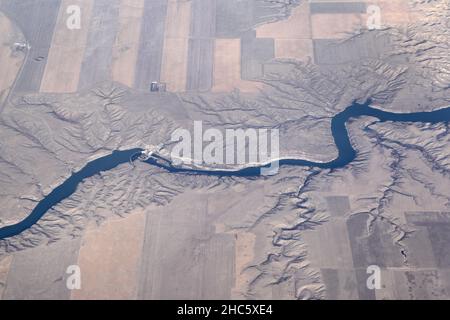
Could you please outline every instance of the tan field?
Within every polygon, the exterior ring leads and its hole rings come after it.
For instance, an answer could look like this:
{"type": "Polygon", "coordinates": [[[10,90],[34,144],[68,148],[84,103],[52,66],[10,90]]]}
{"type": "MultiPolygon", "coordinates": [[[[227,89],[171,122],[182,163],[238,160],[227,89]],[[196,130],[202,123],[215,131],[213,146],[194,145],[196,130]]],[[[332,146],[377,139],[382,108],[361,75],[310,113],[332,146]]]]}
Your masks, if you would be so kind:
{"type": "Polygon", "coordinates": [[[214,92],[227,92],[231,91],[235,88],[237,88],[243,92],[253,92],[257,91],[261,84],[256,82],[246,81],[241,79],[241,39],[216,39],[215,43],[214,58],[214,84],[212,90],[214,92]]]}
{"type": "Polygon", "coordinates": [[[145,1],[143,0],[122,0],[120,9],[119,24],[119,31],[117,35],[115,46],[113,48],[113,68],[112,72],[114,81],[120,82],[130,87],[134,87],[135,71],[139,48],[139,44],[141,33],[141,24],[145,1]]]}
{"type": "Polygon", "coordinates": [[[408,3],[408,1],[398,0],[378,0],[377,4],[381,9],[381,17],[383,25],[406,25],[411,22],[413,22],[412,17],[413,17],[413,13],[412,9],[408,3]]]}
{"type": "Polygon", "coordinates": [[[64,0],[61,5],[49,55],[48,60],[43,77],[40,90],[42,92],[54,92],[58,93],[75,92],[78,88],[81,67],[83,60],[88,33],[89,28],[86,26],[89,24],[93,2],[88,0],[64,0]],[[68,16],[66,10],[69,5],[78,5],[81,9],[81,29],[77,30],[71,30],[66,26],[68,16]]]}
{"type": "Polygon", "coordinates": [[[187,39],[172,39],[166,38],[164,45],[164,53],[162,62],[161,81],[167,83],[167,91],[172,92],[184,92],[186,87],[187,67],[188,41],[187,39]]]}
{"type": "Polygon", "coordinates": [[[356,30],[360,29],[363,25],[361,14],[316,14],[312,16],[312,35],[313,39],[337,39],[344,38],[352,33],[356,30]]]}
{"type": "Polygon", "coordinates": [[[142,213],[135,213],[124,219],[116,220],[109,220],[99,227],[94,226],[87,230],[82,241],[82,245],[79,252],[78,263],[82,272],[82,290],[73,291],[71,298],[76,300],[81,299],[132,299],[136,298],[137,290],[137,276],[139,265],[139,258],[141,253],[144,237],[145,215],[142,213]]]}
{"type": "Polygon", "coordinates": [[[181,92],[186,90],[188,49],[191,14],[191,2],[171,0],[168,4],[165,34],[161,75],[161,81],[167,83],[167,90],[171,92],[181,92]]]}

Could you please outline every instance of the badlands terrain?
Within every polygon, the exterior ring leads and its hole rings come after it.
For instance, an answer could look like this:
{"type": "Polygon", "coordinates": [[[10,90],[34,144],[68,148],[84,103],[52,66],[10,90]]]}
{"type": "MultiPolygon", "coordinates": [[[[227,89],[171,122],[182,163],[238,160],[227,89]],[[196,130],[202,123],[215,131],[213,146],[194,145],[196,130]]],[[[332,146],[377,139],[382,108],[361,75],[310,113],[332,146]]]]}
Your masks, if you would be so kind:
{"type": "MultiPolygon", "coordinates": [[[[22,222],[54,189],[93,160],[116,151],[166,144],[178,127],[191,130],[195,121],[203,121],[204,127],[221,129],[278,129],[280,133],[280,157],[325,163],[339,156],[331,128],[332,118],[354,103],[369,103],[378,109],[398,113],[429,111],[450,107],[450,0],[339,0],[0,0],[0,229],[22,222]],[[69,6],[80,8],[80,28],[68,28],[69,6]],[[166,90],[150,92],[152,82],[165,83],[166,90]],[[378,8],[379,19],[371,26],[374,13],[369,8],[378,8]]],[[[194,172],[175,172],[137,160],[84,179],[73,194],[50,208],[34,226],[14,236],[0,239],[0,299],[450,299],[450,135],[448,119],[439,123],[383,122],[373,117],[358,117],[346,123],[350,140],[358,156],[344,167],[323,169],[313,166],[283,165],[274,176],[211,175],[194,172]],[[67,286],[69,266],[80,266],[82,288],[71,291],[67,286]],[[375,290],[367,286],[368,266],[379,266],[381,286],[375,290]]]]}

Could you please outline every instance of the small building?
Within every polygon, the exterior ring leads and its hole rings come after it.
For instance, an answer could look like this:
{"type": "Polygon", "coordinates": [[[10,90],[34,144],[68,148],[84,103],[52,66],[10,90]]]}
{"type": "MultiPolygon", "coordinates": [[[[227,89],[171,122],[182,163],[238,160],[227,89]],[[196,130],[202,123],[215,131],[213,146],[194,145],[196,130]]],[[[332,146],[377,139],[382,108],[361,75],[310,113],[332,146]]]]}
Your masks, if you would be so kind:
{"type": "Polygon", "coordinates": [[[153,92],[166,92],[167,85],[165,84],[167,83],[162,83],[154,81],[151,84],[150,91],[153,92]]]}
{"type": "Polygon", "coordinates": [[[150,91],[153,92],[157,92],[159,91],[159,87],[158,82],[152,82],[151,84],[150,91]]]}

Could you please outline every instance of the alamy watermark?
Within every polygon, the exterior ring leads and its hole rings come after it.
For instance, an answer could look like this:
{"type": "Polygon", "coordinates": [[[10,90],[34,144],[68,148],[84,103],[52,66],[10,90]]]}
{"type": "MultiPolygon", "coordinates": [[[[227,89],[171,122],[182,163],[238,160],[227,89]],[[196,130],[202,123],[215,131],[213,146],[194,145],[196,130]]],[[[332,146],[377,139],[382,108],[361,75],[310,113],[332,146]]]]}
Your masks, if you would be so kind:
{"type": "Polygon", "coordinates": [[[70,275],[67,278],[66,282],[66,286],[68,290],[81,290],[81,270],[79,266],[77,265],[70,265],[66,270],[66,274],[70,275]]]}
{"type": "Polygon", "coordinates": [[[382,28],[381,19],[381,8],[377,5],[369,5],[367,8],[367,12],[368,16],[367,21],[367,26],[368,30],[378,30],[382,28]]]}
{"type": "Polygon", "coordinates": [[[204,130],[202,121],[194,121],[193,134],[188,129],[178,129],[173,132],[171,136],[171,140],[174,144],[171,153],[171,160],[174,165],[182,165],[182,164],[199,166],[216,167],[220,165],[237,165],[241,167],[261,167],[260,171],[261,175],[273,175],[278,173],[279,167],[279,129],[256,129],[252,128],[244,129],[226,129],[224,134],[220,129],[211,128],[204,130]]]}
{"type": "Polygon", "coordinates": [[[69,30],[77,30],[81,29],[81,10],[80,6],[76,5],[71,5],[67,7],[66,12],[69,15],[66,21],[66,25],[69,30]]]}
{"type": "Polygon", "coordinates": [[[367,267],[367,271],[366,271],[369,276],[366,281],[366,285],[369,290],[379,290],[382,288],[381,283],[381,270],[379,266],[375,265],[370,265],[372,266],[367,267]]]}

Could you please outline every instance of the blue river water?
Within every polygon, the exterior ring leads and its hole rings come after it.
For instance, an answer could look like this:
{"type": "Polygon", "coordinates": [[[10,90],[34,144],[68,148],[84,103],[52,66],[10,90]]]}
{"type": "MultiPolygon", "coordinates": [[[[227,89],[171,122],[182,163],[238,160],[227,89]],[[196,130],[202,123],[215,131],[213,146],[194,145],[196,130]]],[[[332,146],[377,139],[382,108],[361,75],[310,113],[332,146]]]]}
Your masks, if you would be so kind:
{"type": "MultiPolygon", "coordinates": [[[[280,161],[280,165],[316,167],[324,169],[332,169],[345,167],[356,158],[356,151],[351,144],[346,126],[349,119],[364,116],[376,117],[381,122],[391,121],[396,122],[442,123],[450,121],[450,107],[430,112],[404,113],[395,113],[383,111],[369,106],[371,102],[363,104],[354,103],[343,111],[332,118],[331,127],[332,133],[338,152],[338,157],[330,162],[322,163],[297,159],[289,159],[280,161]]],[[[142,149],[136,148],[123,151],[115,151],[108,155],[90,162],[79,171],[74,173],[66,180],[38,203],[29,215],[19,223],[9,226],[0,229],[0,239],[4,239],[18,235],[30,228],[35,224],[53,207],[73,194],[81,182],[87,178],[97,175],[101,172],[110,170],[124,163],[128,162],[135,156],[141,153],[142,149]]],[[[173,167],[168,163],[150,158],[146,163],[163,168],[173,173],[188,173],[200,175],[231,176],[242,176],[247,177],[260,175],[261,167],[247,168],[235,171],[213,171],[188,169],[173,167]]]]}

